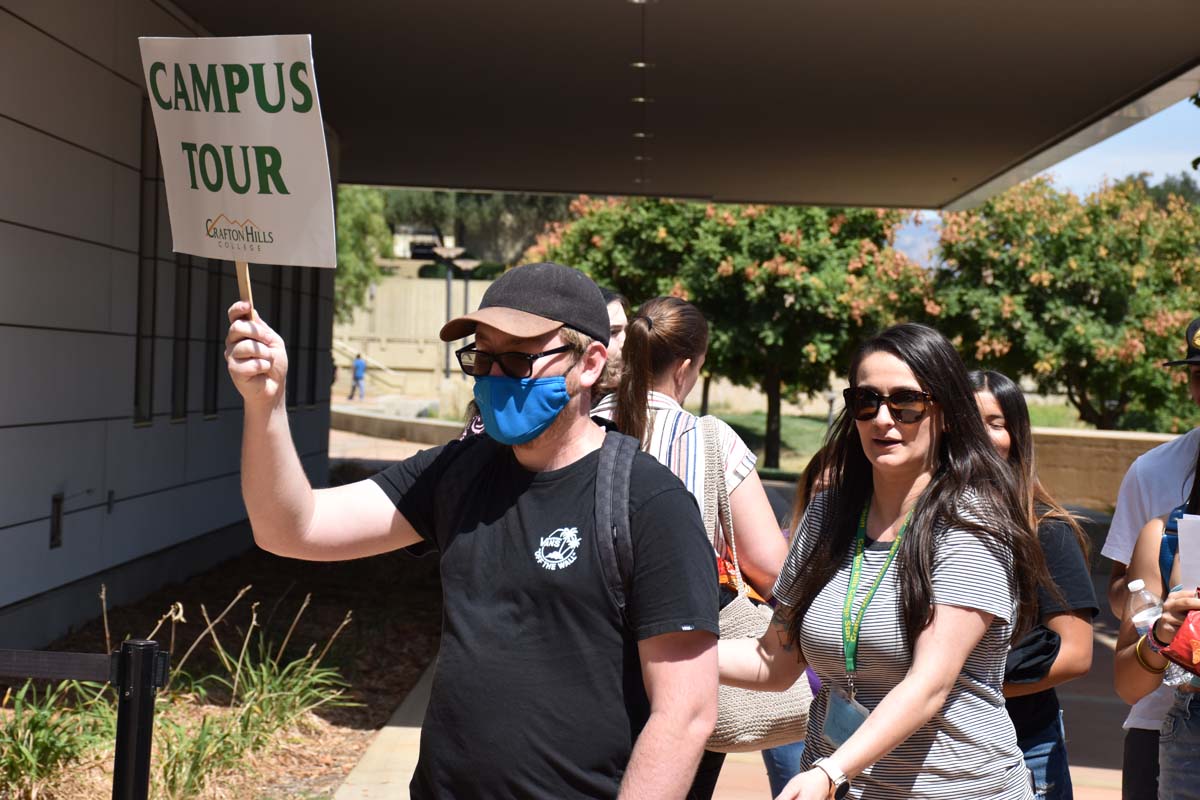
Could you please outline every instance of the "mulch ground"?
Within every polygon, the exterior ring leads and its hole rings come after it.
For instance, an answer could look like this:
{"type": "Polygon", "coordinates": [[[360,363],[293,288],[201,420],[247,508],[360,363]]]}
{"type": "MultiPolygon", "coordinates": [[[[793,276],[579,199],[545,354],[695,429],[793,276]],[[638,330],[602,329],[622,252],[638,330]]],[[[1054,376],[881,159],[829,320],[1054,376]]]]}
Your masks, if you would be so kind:
{"type": "MultiPolygon", "coordinates": [[[[110,641],[146,637],[173,604],[181,603],[186,621],[175,626],[174,666],[205,627],[201,604],[213,620],[245,586],[253,587],[216,628],[223,647],[236,653],[250,622],[252,604],[258,602],[258,619],[271,641],[281,642],[308,593],[312,599],[291,636],[287,653],[299,657],[314,643],[319,652],[350,610],[353,616],[330,650],[323,664],[337,667],[350,686],[347,697],[360,705],[320,709],[296,729],[279,734],[269,750],[248,758],[243,771],[217,780],[211,796],[266,799],[330,797],[359,759],[375,731],[383,725],[437,653],[440,632],[441,594],[436,555],[418,558],[403,552],[342,563],[315,563],[285,559],[254,549],[184,583],[169,585],[133,605],[108,610],[110,641]]],[[[99,617],[46,648],[82,652],[105,652],[106,640],[103,619],[99,617]]],[[[97,786],[110,778],[111,762],[93,766],[94,780],[70,780],[51,794],[64,800],[93,800],[97,786]]],[[[188,659],[184,669],[193,676],[223,672],[207,639],[188,659]]],[[[218,708],[197,704],[194,714],[220,713],[218,708]]],[[[169,642],[169,623],[155,637],[161,644],[169,642]]]]}

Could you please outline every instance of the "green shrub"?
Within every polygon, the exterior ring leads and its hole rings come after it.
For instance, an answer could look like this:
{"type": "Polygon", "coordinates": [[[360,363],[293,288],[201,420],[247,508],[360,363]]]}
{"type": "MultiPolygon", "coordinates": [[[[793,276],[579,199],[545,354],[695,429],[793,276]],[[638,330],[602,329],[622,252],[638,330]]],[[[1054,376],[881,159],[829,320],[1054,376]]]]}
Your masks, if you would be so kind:
{"type": "Polygon", "coordinates": [[[164,714],[156,718],[156,759],[157,767],[154,784],[155,796],[167,800],[181,800],[194,797],[204,790],[212,774],[234,767],[244,752],[232,734],[227,720],[204,716],[198,726],[189,726],[176,722],[164,714]]]}
{"type": "Polygon", "coordinates": [[[0,704],[0,708],[11,705],[11,713],[0,727],[0,786],[7,787],[15,800],[35,800],[43,786],[56,772],[88,751],[108,741],[115,732],[115,712],[102,701],[103,689],[92,696],[79,682],[67,681],[40,690],[31,680],[0,704]]]}

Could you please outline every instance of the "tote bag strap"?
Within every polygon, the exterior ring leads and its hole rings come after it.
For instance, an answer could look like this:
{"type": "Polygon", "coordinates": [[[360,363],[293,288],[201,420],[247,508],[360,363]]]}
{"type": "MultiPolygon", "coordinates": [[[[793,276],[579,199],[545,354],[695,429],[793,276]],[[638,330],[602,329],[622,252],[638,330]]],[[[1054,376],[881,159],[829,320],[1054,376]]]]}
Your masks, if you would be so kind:
{"type": "Polygon", "coordinates": [[[732,556],[735,587],[739,596],[747,596],[748,589],[743,578],[738,557],[728,493],[725,478],[725,470],[721,452],[720,433],[716,418],[709,414],[700,419],[702,437],[704,441],[705,483],[705,520],[706,530],[711,531],[715,542],[717,529],[722,529],[732,556]]]}

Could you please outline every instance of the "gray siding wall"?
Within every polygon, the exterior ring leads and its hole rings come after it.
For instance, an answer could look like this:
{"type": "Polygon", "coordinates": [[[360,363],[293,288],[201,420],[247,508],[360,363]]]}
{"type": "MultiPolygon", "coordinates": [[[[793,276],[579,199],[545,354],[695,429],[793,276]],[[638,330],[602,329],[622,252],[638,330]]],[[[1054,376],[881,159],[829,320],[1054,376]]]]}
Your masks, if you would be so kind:
{"type": "MultiPolygon", "coordinates": [[[[219,339],[226,333],[225,310],[238,296],[232,263],[178,257],[171,250],[165,191],[159,186],[155,253],[142,250],[144,228],[156,216],[141,209],[143,87],[137,36],[204,34],[172,5],[154,0],[0,0],[0,374],[5,378],[0,411],[0,648],[41,644],[96,612],[95,604],[73,611],[56,602],[54,615],[33,627],[4,625],[5,613],[69,584],[78,590],[92,576],[162,552],[245,519],[238,478],[242,406],[223,366],[209,370],[208,358],[223,349],[209,344],[209,286],[218,285],[219,339]],[[155,259],[152,377],[152,418],[134,423],[140,253],[155,259]],[[187,342],[176,347],[176,280],[189,279],[187,342]],[[184,367],[180,356],[186,353],[187,413],[172,420],[173,374],[184,367]],[[63,495],[62,545],[50,548],[52,496],[63,495]],[[205,374],[216,381],[216,414],[204,414],[205,374]],[[19,642],[5,635],[20,628],[19,642]]],[[[327,477],[333,271],[251,265],[256,303],[267,321],[287,336],[297,398],[291,422],[299,454],[315,484],[327,477]]],[[[128,598],[155,588],[141,569],[140,586],[110,587],[110,593],[128,598]]]]}

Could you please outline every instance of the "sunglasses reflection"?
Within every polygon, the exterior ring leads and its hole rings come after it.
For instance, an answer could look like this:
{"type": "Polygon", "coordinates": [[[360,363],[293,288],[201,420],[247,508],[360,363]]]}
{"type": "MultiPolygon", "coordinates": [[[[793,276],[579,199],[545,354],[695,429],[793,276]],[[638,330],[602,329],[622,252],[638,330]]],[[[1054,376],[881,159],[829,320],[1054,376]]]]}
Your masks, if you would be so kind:
{"type": "Polygon", "coordinates": [[[854,418],[859,421],[873,421],[878,415],[880,408],[886,405],[893,420],[906,424],[916,424],[925,417],[933,400],[930,394],[917,390],[900,390],[889,395],[885,395],[864,387],[853,387],[845,390],[843,394],[846,404],[854,418]]]}

